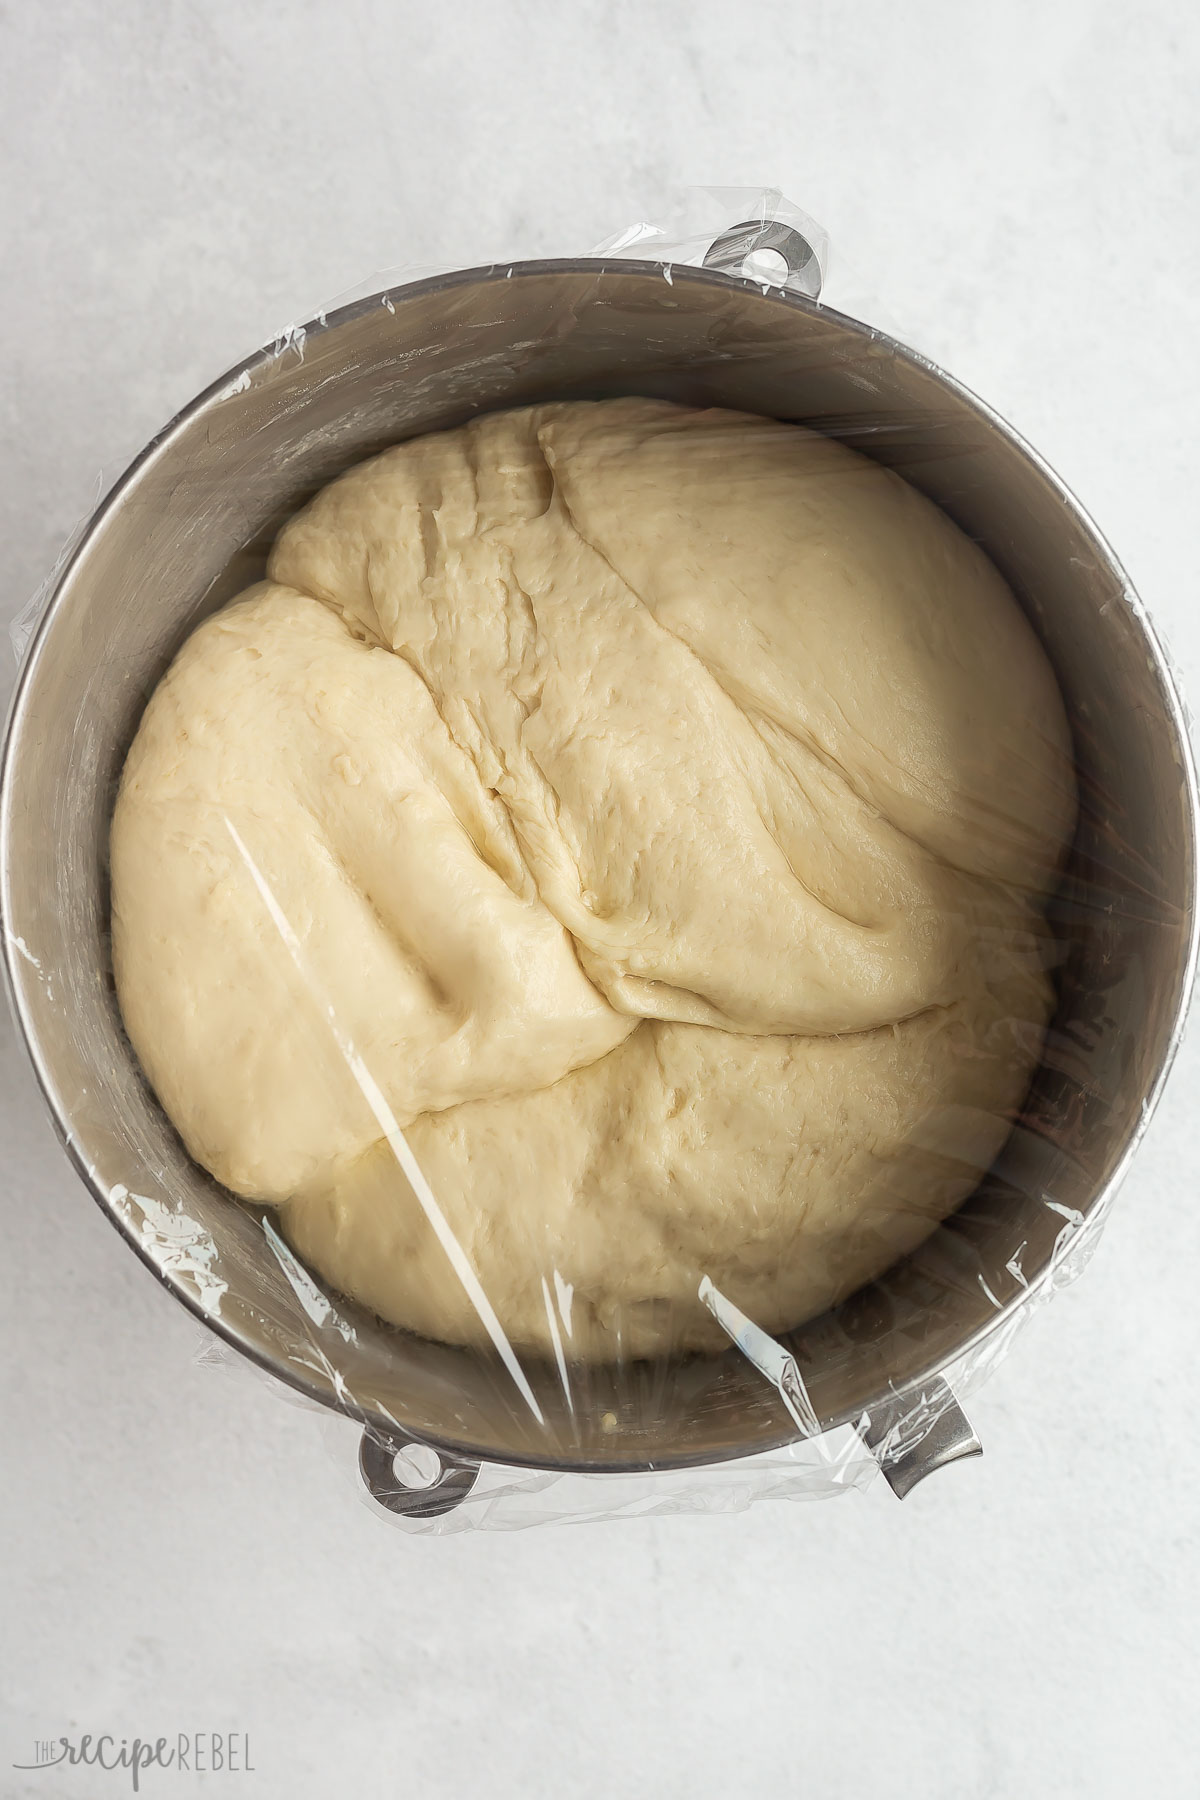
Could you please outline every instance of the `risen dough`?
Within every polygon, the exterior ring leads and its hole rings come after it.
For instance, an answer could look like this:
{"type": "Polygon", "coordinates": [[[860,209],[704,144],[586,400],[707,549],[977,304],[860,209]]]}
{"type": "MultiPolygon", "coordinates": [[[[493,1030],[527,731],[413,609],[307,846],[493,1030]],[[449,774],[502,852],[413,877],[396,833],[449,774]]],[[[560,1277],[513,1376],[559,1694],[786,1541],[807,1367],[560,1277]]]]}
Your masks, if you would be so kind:
{"type": "Polygon", "coordinates": [[[1074,790],[1063,706],[1041,650],[993,565],[913,488],[825,438],[774,422],[637,401],[535,407],[399,446],[334,482],[280,533],[265,582],[195,632],[150,702],[126,764],[112,829],[114,963],[124,1019],[147,1073],[193,1154],[236,1192],[280,1205],[291,1240],[325,1278],[395,1322],[453,1342],[486,1337],[469,1295],[398,1167],[384,1127],[400,1127],[510,1340],[591,1356],[713,1341],[695,1292],[704,1274],[768,1330],[799,1322],[880,1271],[969,1192],[1003,1140],[1037,1055],[1050,997],[1039,954],[1040,910],[1073,816],[1074,790]]]}

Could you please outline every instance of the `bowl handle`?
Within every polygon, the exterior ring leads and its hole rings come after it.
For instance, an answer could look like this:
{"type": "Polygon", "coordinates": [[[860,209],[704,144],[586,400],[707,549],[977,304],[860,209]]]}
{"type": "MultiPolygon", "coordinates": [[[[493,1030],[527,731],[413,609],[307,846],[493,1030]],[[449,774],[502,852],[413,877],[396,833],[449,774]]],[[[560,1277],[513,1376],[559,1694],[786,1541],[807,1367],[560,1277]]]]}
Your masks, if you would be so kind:
{"type": "Polygon", "coordinates": [[[443,1451],[432,1452],[440,1465],[439,1474],[426,1486],[407,1486],[395,1470],[395,1458],[406,1449],[431,1449],[397,1433],[384,1438],[371,1429],[365,1429],[360,1442],[359,1467],[364,1482],[373,1499],[392,1513],[409,1518],[434,1518],[453,1511],[470,1494],[480,1473],[480,1463],[456,1458],[443,1451]]]}
{"type": "Polygon", "coordinates": [[[732,276],[756,279],[745,274],[744,263],[753,252],[770,251],[781,257],[787,268],[779,283],[772,283],[815,299],[819,296],[822,283],[822,272],[815,249],[798,229],[779,220],[748,220],[730,227],[715,238],[703,258],[704,266],[732,276]]]}
{"type": "Polygon", "coordinates": [[[859,1436],[874,1456],[895,1496],[902,1499],[930,1474],[954,1461],[982,1454],[982,1443],[945,1380],[936,1376],[919,1387],[892,1396],[863,1417],[858,1426],[859,1436]]]}

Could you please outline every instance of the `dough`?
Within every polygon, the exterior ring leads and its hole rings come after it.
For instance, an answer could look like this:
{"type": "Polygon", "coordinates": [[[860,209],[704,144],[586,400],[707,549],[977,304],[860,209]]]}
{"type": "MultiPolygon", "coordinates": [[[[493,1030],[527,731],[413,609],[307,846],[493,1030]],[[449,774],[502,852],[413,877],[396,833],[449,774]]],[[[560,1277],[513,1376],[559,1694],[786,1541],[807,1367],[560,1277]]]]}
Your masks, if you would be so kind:
{"type": "Polygon", "coordinates": [[[949,520],[897,477],[818,434],[754,417],[630,400],[532,407],[403,444],[340,477],[281,531],[264,582],[195,631],[150,702],[125,767],[112,826],[113,949],[118,994],[133,1046],[191,1153],[235,1192],[282,1207],[283,1230],[321,1276],[395,1323],[450,1342],[493,1338],[442,1239],[449,1226],[511,1343],[583,1356],[640,1355],[716,1341],[696,1291],[704,1274],[769,1331],[796,1324],[877,1274],[960,1202],[999,1149],[1037,1058],[1049,1006],[1040,915],[1075,814],[1069,735],[1052,672],[998,572],[949,520]],[[430,1185],[442,1238],[396,1162],[399,1132],[430,1185]]]}

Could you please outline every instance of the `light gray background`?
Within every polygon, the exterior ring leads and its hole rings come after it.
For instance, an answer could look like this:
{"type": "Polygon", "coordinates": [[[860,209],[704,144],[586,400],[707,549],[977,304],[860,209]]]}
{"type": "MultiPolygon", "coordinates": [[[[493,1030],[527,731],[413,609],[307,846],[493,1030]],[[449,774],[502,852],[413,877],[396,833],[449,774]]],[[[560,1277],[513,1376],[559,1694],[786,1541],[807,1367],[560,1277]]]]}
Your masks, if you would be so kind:
{"type": "MultiPolygon", "coordinates": [[[[147,1776],[143,1791],[367,1796],[888,1795],[893,1800],[1200,1792],[1196,1270],[1200,1269],[1196,1042],[1185,1051],[1092,1269],[1032,1327],[973,1410],[988,1450],[897,1505],[882,1487],[819,1506],[436,1540],[405,1539],[357,1503],[313,1419],[253,1383],[196,1363],[199,1329],[151,1280],[89,1201],[56,1148],[6,1016],[0,1024],[0,1367],[3,1376],[0,1793],[97,1797],[126,1790],[116,1774],[16,1775],[37,1738],[72,1731],[249,1730],[255,1776],[147,1776]]],[[[882,314],[1007,414],[1061,470],[1113,539],[1200,694],[1195,538],[1199,14],[1190,5],[787,3],[426,4],[10,3],[0,8],[3,294],[0,610],[19,609],[96,493],[181,402],[257,342],[382,268],[575,251],[664,206],[686,183],[778,183],[826,225],[843,264],[882,314]]]]}

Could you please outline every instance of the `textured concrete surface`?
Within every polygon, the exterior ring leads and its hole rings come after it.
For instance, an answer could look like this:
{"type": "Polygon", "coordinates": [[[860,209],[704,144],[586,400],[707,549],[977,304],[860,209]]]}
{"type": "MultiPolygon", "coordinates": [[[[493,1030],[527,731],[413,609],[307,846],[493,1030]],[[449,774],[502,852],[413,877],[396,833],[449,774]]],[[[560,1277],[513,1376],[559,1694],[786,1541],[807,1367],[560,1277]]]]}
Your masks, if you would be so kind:
{"type": "MultiPolygon", "coordinates": [[[[200,1331],[148,1277],[88,1200],[57,1150],[6,1016],[0,1022],[0,1527],[0,1794],[96,1799],[127,1790],[127,1773],[11,1770],[58,1734],[249,1733],[253,1774],[147,1772],[142,1792],[537,1797],[886,1794],[893,1800],[1195,1794],[1200,1780],[1195,1281],[1200,1262],[1196,1043],[1188,1046],[1091,1270],[1032,1326],[973,1409],[988,1452],[896,1504],[882,1487],[819,1505],[436,1540],[404,1538],[359,1505],[317,1422],[253,1381],[196,1362],[200,1331]]],[[[1112,538],[1200,694],[1195,538],[1199,14],[1184,5],[997,4],[592,4],[160,4],[0,7],[0,241],[4,242],[0,616],[18,612],[96,493],[180,403],[254,344],[382,269],[574,251],[666,207],[687,183],[777,183],[829,228],[837,258],[830,298],[867,306],[1005,411],[1066,476],[1112,538]]]]}

